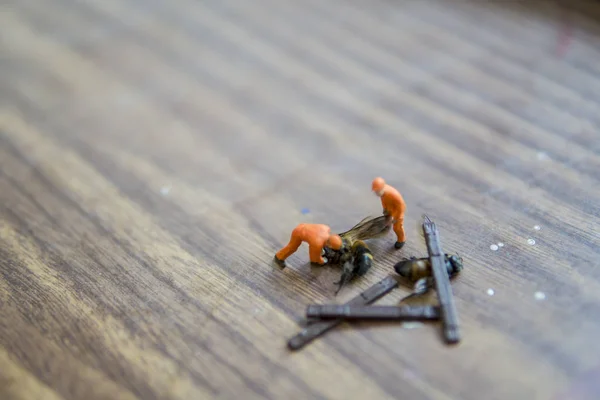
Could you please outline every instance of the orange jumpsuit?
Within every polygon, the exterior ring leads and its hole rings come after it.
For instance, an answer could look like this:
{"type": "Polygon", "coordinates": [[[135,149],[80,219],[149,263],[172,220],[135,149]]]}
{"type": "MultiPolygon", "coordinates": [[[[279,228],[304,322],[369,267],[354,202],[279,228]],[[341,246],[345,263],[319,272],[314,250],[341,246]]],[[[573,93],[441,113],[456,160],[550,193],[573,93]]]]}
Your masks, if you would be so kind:
{"type": "Polygon", "coordinates": [[[403,225],[404,219],[404,214],[406,209],[406,205],[402,196],[396,189],[386,184],[384,186],[384,192],[380,199],[385,213],[391,215],[394,221],[393,229],[397,237],[397,242],[404,243],[406,239],[406,237],[403,225]]]}
{"type": "Polygon", "coordinates": [[[309,246],[309,255],[311,263],[324,264],[326,263],[321,254],[323,249],[331,235],[330,228],[329,226],[321,224],[313,224],[301,223],[292,232],[290,242],[283,248],[276,253],[276,258],[281,261],[283,261],[297,250],[303,242],[307,242],[309,246]]]}

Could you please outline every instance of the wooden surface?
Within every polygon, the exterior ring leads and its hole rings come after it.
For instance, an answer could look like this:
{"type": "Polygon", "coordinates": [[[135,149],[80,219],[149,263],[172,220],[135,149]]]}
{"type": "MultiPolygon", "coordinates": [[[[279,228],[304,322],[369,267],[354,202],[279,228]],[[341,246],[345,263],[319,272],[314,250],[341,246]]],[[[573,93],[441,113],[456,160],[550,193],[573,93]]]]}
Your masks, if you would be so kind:
{"type": "MultiPolygon", "coordinates": [[[[593,1],[570,2],[568,9],[549,2],[270,0],[243,1],[6,0],[0,14],[0,398],[5,399],[319,399],[598,399],[600,372],[600,243],[600,140],[600,5],[593,1]],[[445,346],[436,323],[412,329],[395,323],[345,324],[296,354],[285,349],[309,303],[342,303],[392,272],[392,265],[403,256],[425,256],[426,250],[416,225],[425,212],[438,224],[444,249],[464,256],[466,268],[453,285],[463,341],[456,347],[445,346]],[[333,297],[339,269],[310,267],[304,244],[282,272],[270,263],[275,252],[286,243],[294,226],[302,221],[326,223],[336,231],[346,230],[367,215],[381,213],[380,201],[370,192],[371,179],[379,174],[400,190],[407,202],[407,245],[400,252],[393,250],[394,234],[372,244],[376,265],[369,273],[333,297]]],[[[377,304],[394,304],[410,290],[402,287],[377,304]]]]}

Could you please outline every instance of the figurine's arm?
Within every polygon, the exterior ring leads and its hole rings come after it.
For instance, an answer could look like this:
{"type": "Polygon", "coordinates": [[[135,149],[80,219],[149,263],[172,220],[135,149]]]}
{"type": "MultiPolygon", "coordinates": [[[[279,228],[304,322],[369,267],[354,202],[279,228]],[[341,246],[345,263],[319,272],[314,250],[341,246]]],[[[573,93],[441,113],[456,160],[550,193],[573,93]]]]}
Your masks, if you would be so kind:
{"type": "Polygon", "coordinates": [[[383,210],[383,215],[385,216],[389,215],[392,211],[391,206],[393,205],[391,204],[390,203],[388,198],[385,193],[381,198],[381,203],[383,210]]]}

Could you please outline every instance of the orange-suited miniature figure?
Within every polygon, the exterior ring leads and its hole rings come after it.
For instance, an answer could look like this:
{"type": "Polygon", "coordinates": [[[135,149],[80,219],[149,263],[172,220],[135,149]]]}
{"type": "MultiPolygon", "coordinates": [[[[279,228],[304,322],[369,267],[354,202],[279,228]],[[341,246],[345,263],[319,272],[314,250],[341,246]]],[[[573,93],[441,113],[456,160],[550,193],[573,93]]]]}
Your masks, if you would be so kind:
{"type": "Polygon", "coordinates": [[[390,215],[394,220],[393,229],[397,236],[397,240],[394,246],[397,250],[403,247],[406,239],[405,232],[403,225],[404,219],[404,214],[406,209],[406,205],[402,196],[396,189],[391,186],[386,184],[383,178],[377,176],[372,183],[372,189],[381,199],[384,215],[390,215]]]}
{"type": "Polygon", "coordinates": [[[321,224],[313,224],[301,223],[292,232],[290,241],[287,246],[278,251],[275,256],[275,260],[280,266],[285,267],[285,259],[294,253],[300,246],[304,242],[308,243],[309,247],[309,253],[310,261],[316,264],[323,265],[327,262],[322,256],[323,248],[326,246],[335,250],[340,250],[342,244],[342,240],[340,236],[332,233],[329,226],[321,224]]]}

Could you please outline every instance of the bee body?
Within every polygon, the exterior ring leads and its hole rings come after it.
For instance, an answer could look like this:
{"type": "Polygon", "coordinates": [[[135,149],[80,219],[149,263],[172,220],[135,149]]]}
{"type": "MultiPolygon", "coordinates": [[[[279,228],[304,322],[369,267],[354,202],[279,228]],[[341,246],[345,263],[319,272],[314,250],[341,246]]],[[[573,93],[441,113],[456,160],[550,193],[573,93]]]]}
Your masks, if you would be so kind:
{"type": "Polygon", "coordinates": [[[387,215],[376,217],[369,217],[365,218],[349,230],[338,235],[342,238],[342,247],[338,250],[334,250],[325,246],[323,254],[329,265],[342,265],[342,272],[338,286],[338,292],[348,282],[357,276],[363,276],[370,270],[373,264],[373,256],[370,250],[364,241],[371,239],[380,238],[386,235],[391,229],[393,222],[392,217],[387,215]]]}
{"type": "Polygon", "coordinates": [[[370,250],[365,243],[359,240],[354,243],[352,247],[352,252],[354,256],[354,271],[356,275],[361,276],[365,275],[368,270],[372,267],[373,261],[373,256],[370,250]]]}
{"type": "MultiPolygon", "coordinates": [[[[395,271],[400,275],[412,281],[417,281],[422,278],[431,277],[432,273],[431,264],[429,258],[418,258],[412,257],[409,259],[405,259],[397,263],[394,267],[395,271]]],[[[454,255],[445,254],[446,267],[449,277],[453,277],[461,271],[463,267],[463,261],[461,257],[454,255]]]]}
{"type": "Polygon", "coordinates": [[[350,245],[350,241],[346,241],[343,243],[348,245],[341,250],[341,254],[339,258],[339,262],[342,266],[342,273],[340,279],[340,281],[336,283],[339,285],[337,292],[348,282],[357,276],[364,276],[372,266],[373,262],[373,257],[371,252],[367,245],[362,240],[355,240],[350,245]]]}

